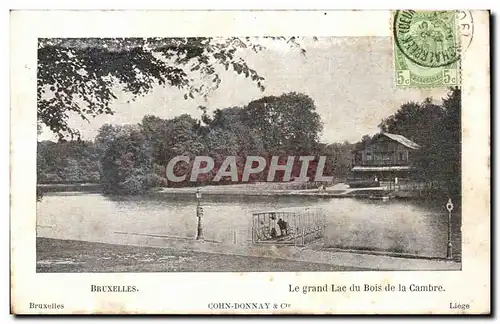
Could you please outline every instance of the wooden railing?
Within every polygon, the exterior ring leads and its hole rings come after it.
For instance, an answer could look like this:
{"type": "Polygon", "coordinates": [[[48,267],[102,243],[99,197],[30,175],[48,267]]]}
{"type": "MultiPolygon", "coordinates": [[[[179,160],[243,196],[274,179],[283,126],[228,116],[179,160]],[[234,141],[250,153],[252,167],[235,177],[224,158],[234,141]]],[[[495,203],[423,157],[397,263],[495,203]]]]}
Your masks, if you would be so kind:
{"type": "Polygon", "coordinates": [[[262,212],[253,214],[252,231],[252,241],[255,243],[266,243],[283,244],[304,245],[307,241],[324,236],[325,216],[322,210],[312,209],[307,209],[303,211],[291,212],[262,212]],[[283,232],[279,225],[280,220],[286,223],[286,230],[283,232]],[[274,228],[274,235],[272,234],[274,228]]]}

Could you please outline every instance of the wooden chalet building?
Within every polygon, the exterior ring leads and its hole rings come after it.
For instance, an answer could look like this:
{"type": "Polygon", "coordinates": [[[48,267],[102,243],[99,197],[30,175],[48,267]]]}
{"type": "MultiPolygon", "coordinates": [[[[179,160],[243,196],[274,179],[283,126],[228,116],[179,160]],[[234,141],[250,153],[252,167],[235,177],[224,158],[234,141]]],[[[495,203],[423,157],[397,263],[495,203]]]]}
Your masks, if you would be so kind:
{"type": "Polygon", "coordinates": [[[353,164],[352,171],[354,179],[376,179],[386,181],[392,181],[397,177],[400,179],[409,177],[413,169],[412,162],[416,150],[420,148],[418,144],[401,135],[381,132],[383,133],[376,134],[369,142],[364,143],[363,147],[358,147],[353,153],[353,164]]]}

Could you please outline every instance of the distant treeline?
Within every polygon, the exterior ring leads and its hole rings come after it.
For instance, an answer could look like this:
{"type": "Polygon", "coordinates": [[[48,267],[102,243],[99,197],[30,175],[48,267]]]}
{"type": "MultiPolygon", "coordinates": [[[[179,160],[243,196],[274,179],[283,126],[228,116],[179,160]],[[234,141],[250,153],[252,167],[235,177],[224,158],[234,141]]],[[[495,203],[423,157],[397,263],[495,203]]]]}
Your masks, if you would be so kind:
{"type": "MultiPolygon", "coordinates": [[[[38,143],[38,183],[90,183],[100,182],[108,193],[138,194],[154,186],[184,186],[233,183],[229,177],[218,182],[211,182],[227,156],[236,156],[239,180],[241,177],[246,157],[250,155],[261,156],[269,160],[273,156],[283,156],[281,163],[285,163],[287,156],[296,156],[292,177],[299,177],[301,164],[297,156],[306,155],[327,157],[324,174],[343,179],[349,175],[351,166],[351,155],[354,145],[347,143],[324,144],[318,140],[323,127],[321,119],[311,98],[303,94],[290,93],[279,96],[269,96],[250,102],[246,107],[233,107],[215,110],[210,116],[205,107],[199,107],[202,114],[200,120],[186,114],[171,119],[164,119],[154,116],[145,116],[140,124],[123,126],[106,124],[101,127],[94,141],[60,141],[56,143],[47,141],[38,143]],[[211,156],[215,162],[215,168],[209,173],[200,175],[196,184],[188,181],[177,183],[167,181],[165,174],[166,166],[172,158],[180,155],[189,156],[192,163],[178,162],[174,171],[179,176],[190,172],[195,155],[211,156]]],[[[249,181],[266,181],[267,168],[261,173],[252,175],[249,181]]],[[[314,176],[318,160],[310,162],[308,175],[314,176]]],[[[275,181],[280,181],[283,176],[283,171],[277,171],[275,181]]]]}
{"type": "MultiPolygon", "coordinates": [[[[202,113],[200,119],[184,114],[171,119],[164,119],[154,116],[145,116],[140,124],[119,126],[106,124],[101,127],[94,141],[83,141],[79,140],[52,142],[46,141],[38,143],[38,183],[101,183],[107,193],[138,194],[152,187],[161,186],[184,186],[233,183],[229,177],[218,182],[211,182],[227,156],[236,156],[239,179],[241,178],[246,156],[261,156],[269,160],[271,156],[281,156],[283,164],[288,156],[296,156],[292,178],[299,176],[301,165],[298,156],[327,156],[324,174],[340,181],[350,176],[353,150],[361,148],[371,140],[370,135],[364,135],[357,144],[345,143],[322,144],[319,139],[323,126],[313,100],[305,94],[290,93],[279,96],[268,96],[251,102],[243,107],[232,107],[216,110],[209,116],[205,107],[199,107],[202,113]],[[198,182],[168,182],[165,176],[166,166],[172,158],[181,155],[190,157],[191,163],[179,162],[174,170],[176,175],[190,174],[194,157],[202,155],[212,157],[216,163],[211,173],[199,175],[198,182]]],[[[400,134],[412,140],[420,145],[414,164],[417,169],[413,176],[416,181],[436,184],[445,194],[458,198],[461,192],[461,89],[455,88],[437,105],[429,98],[420,103],[412,102],[403,103],[396,113],[382,120],[378,126],[381,131],[400,134]]],[[[266,181],[267,169],[261,173],[252,175],[250,181],[266,181]]],[[[314,175],[318,160],[311,162],[307,175],[314,175]]],[[[278,171],[274,181],[280,181],[284,173],[278,171]]]]}

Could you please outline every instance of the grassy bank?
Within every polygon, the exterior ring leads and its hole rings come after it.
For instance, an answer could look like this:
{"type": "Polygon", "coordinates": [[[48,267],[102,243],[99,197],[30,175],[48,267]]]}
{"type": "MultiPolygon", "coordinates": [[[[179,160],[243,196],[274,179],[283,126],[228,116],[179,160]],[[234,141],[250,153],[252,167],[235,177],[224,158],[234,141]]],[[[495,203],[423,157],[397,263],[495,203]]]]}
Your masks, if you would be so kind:
{"type": "Polygon", "coordinates": [[[343,271],[364,270],[359,268],[336,266],[332,265],[258,257],[252,257],[174,250],[175,249],[130,246],[67,240],[62,240],[43,238],[37,238],[37,272],[204,272],[208,271],[217,272],[227,271],[248,272],[286,271],[290,272],[299,271],[343,271]]]}

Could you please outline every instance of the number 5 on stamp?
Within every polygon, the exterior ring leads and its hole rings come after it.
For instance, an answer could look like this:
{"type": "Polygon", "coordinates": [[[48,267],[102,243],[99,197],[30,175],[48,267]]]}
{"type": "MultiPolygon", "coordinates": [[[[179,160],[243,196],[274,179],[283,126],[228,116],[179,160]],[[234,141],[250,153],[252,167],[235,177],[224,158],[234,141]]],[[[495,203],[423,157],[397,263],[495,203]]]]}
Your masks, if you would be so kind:
{"type": "Polygon", "coordinates": [[[397,70],[396,73],[396,82],[398,86],[409,86],[410,84],[410,71],[408,70],[397,70]]]}
{"type": "Polygon", "coordinates": [[[445,69],[442,71],[443,75],[442,76],[443,80],[443,84],[448,85],[456,85],[457,83],[457,73],[456,69],[445,69]]]}

